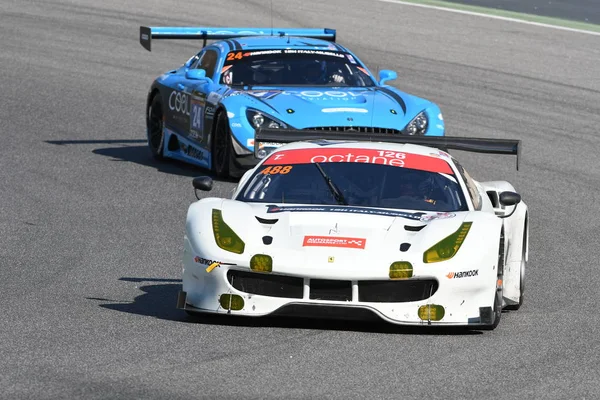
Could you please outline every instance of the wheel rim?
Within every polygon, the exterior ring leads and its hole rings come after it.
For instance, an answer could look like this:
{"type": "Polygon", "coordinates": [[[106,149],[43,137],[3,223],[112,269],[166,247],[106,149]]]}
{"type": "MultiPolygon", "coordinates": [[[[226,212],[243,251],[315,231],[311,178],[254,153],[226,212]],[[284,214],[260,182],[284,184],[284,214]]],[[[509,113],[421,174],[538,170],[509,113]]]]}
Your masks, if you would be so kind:
{"type": "Polygon", "coordinates": [[[215,138],[215,166],[217,171],[223,171],[225,167],[227,160],[227,136],[226,138],[227,133],[222,118],[219,118],[219,122],[217,126],[215,138]]]}
{"type": "Polygon", "coordinates": [[[162,111],[159,105],[152,105],[150,110],[149,123],[148,140],[149,144],[153,151],[159,153],[162,148],[164,139],[163,123],[162,116],[162,111]]]}

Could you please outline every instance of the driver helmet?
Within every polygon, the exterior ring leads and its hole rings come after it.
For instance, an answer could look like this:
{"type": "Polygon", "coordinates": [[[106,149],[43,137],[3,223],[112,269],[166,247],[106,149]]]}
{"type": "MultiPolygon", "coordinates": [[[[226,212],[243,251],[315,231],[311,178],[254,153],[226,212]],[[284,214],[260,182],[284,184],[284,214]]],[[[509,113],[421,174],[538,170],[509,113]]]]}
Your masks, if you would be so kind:
{"type": "Polygon", "coordinates": [[[304,78],[306,82],[311,84],[326,83],[326,62],[318,60],[313,60],[306,65],[304,73],[304,78]]]}

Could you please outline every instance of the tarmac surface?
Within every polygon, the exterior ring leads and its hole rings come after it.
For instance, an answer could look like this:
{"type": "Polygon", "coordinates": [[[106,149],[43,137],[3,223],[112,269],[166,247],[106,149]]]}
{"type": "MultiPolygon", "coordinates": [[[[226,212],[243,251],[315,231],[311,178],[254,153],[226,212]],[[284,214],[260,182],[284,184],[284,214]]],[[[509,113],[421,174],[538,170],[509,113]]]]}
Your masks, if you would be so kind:
{"type": "Polygon", "coordinates": [[[530,14],[541,16],[551,17],[596,24],[600,24],[600,2],[596,0],[444,0],[449,2],[463,4],[471,5],[530,14]]]}
{"type": "MultiPolygon", "coordinates": [[[[190,178],[205,172],[176,162],[155,163],[145,145],[144,108],[148,86],[157,75],[181,64],[199,48],[200,42],[154,42],[151,54],[138,44],[138,25],[270,26],[269,7],[259,0],[200,2],[194,9],[172,0],[0,0],[0,63],[3,77],[0,110],[3,144],[0,148],[0,305],[0,399],[91,399],[140,398],[148,399],[385,398],[424,399],[600,399],[598,290],[600,286],[599,211],[600,37],[416,7],[351,0],[278,0],[272,20],[275,26],[324,26],[337,28],[339,41],[355,50],[374,69],[388,68],[398,70],[397,87],[439,103],[450,135],[523,139],[521,170],[516,172],[514,157],[459,153],[455,154],[477,180],[508,180],[514,184],[530,207],[530,260],[526,276],[526,301],[519,312],[505,312],[495,332],[407,329],[385,324],[309,319],[269,318],[262,320],[206,317],[195,322],[174,307],[180,285],[181,257],[186,210],[194,198],[190,178]]],[[[219,181],[210,196],[229,196],[235,184],[219,181]]]]}

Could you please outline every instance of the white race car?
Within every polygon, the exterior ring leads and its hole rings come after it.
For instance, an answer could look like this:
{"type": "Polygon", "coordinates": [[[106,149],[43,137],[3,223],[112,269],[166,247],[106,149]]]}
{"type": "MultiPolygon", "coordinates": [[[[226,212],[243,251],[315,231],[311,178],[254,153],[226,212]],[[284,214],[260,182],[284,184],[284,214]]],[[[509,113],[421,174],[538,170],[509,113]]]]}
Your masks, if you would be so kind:
{"type": "MultiPolygon", "coordinates": [[[[470,326],[480,329],[493,329],[498,325],[503,309],[518,309],[523,301],[525,267],[528,257],[528,208],[511,184],[505,181],[478,182],[445,150],[456,149],[489,153],[517,154],[517,167],[520,141],[492,139],[416,137],[335,132],[335,140],[310,140],[323,136],[324,132],[277,130],[256,133],[256,152],[263,159],[242,177],[231,199],[203,198],[189,206],[184,243],[182,287],[176,306],[190,313],[223,313],[246,316],[262,316],[277,313],[357,312],[366,310],[392,323],[405,325],[470,326]],[[260,151],[262,142],[288,143],[268,154],[260,151]]],[[[211,190],[211,177],[196,177],[194,183],[195,190],[211,190]]]]}

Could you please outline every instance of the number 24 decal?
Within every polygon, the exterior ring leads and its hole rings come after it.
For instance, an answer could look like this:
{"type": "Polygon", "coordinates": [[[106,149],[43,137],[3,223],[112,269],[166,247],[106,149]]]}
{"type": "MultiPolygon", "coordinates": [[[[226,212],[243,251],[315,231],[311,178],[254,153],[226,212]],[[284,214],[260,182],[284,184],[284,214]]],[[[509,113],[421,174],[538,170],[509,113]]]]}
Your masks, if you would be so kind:
{"type": "Polygon", "coordinates": [[[233,53],[235,52],[231,52],[227,54],[227,61],[232,61],[235,59],[242,59],[242,56],[243,58],[242,52],[233,53]]]}
{"type": "Polygon", "coordinates": [[[280,166],[270,166],[261,171],[260,173],[266,175],[271,174],[269,175],[282,174],[288,174],[294,166],[282,166],[278,165],[280,166]]]}

